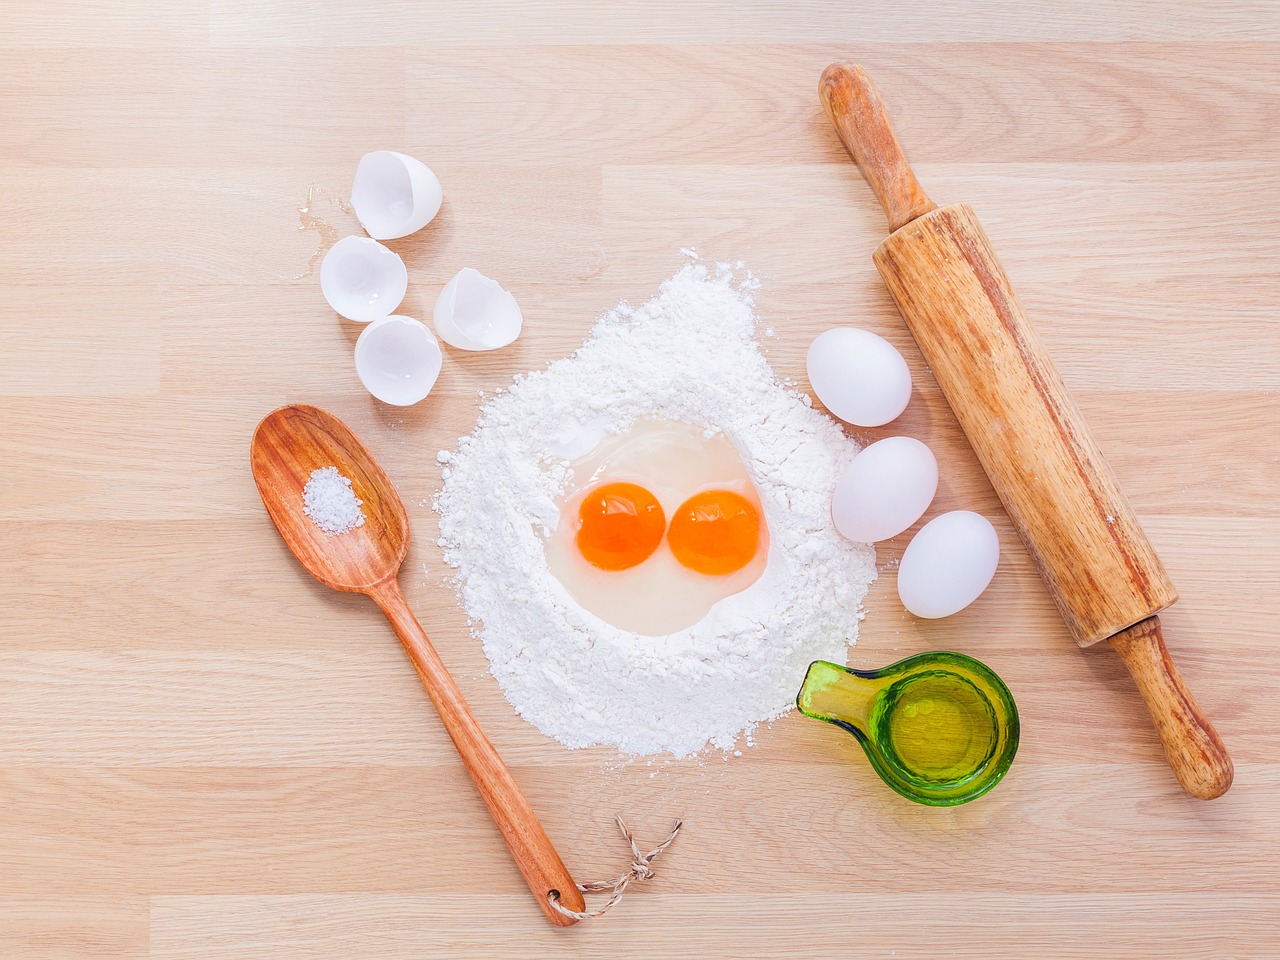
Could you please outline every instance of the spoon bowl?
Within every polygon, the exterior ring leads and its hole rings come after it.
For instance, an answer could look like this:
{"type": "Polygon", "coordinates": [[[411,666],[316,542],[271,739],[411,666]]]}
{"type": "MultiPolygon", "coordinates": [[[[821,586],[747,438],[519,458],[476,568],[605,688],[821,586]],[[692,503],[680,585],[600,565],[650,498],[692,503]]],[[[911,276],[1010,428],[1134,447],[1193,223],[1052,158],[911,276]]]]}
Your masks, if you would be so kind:
{"type": "Polygon", "coordinates": [[[396,576],[408,550],[409,528],[406,510],[385,472],[351,430],[341,420],[314,406],[290,405],[270,413],[256,428],[251,447],[251,470],[269,515],[292,552],[316,579],[337,591],[364,592],[396,576]],[[351,481],[353,494],[363,502],[364,524],[340,535],[329,535],[302,512],[302,492],[313,470],[334,466],[351,481]]]}
{"type": "Polygon", "coordinates": [[[549,921],[565,927],[578,921],[566,911],[581,913],[586,908],[581,893],[503,761],[483,731],[462,694],[405,601],[396,577],[408,549],[409,525],[405,508],[389,478],[366,448],[339,419],[313,406],[290,405],[270,413],[256,428],[251,447],[251,470],[269,516],[292,552],[314,577],[335,590],[364,593],[376,602],[392,624],[517,865],[549,921]],[[364,524],[338,535],[328,535],[303,512],[303,489],[313,470],[331,466],[351,480],[353,494],[363,502],[364,524]]]}

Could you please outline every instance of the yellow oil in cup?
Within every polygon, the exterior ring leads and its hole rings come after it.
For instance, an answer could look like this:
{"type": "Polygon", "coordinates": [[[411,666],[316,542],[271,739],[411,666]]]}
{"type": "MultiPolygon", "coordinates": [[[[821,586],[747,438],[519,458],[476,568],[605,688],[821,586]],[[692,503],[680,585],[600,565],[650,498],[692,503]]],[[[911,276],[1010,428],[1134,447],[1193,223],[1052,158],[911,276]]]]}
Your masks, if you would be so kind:
{"type": "Polygon", "coordinates": [[[859,671],[825,661],[812,662],[796,702],[804,715],[845,728],[858,739],[877,774],[896,792],[916,802],[942,807],[971,801],[990,790],[1006,773],[1018,749],[1019,723],[1016,706],[1006,685],[988,666],[963,654],[941,651],[916,655],[876,671],[859,671]]]}

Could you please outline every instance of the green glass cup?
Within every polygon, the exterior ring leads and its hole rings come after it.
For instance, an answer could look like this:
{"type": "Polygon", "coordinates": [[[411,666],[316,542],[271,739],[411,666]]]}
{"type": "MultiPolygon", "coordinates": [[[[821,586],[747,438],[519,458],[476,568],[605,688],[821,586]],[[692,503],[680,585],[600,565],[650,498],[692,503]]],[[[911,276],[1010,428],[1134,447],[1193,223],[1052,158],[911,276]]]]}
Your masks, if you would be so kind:
{"type": "Polygon", "coordinates": [[[796,703],[803,715],[845,728],[857,738],[875,771],[894,791],[911,800],[933,806],[949,806],[968,802],[988,792],[1006,773],[1016,754],[1019,738],[1019,721],[1016,705],[1005,683],[986,665],[963,654],[941,651],[915,655],[878,670],[860,671],[822,660],[811,663],[796,703]]]}

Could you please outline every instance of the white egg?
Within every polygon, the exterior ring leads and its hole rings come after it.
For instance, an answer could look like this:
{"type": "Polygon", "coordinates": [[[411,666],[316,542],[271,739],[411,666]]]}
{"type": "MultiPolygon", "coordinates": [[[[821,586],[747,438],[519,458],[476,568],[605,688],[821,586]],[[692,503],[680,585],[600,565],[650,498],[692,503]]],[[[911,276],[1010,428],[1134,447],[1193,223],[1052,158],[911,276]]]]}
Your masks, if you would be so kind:
{"type": "Polygon", "coordinates": [[[838,532],[853,541],[874,542],[891,538],[906,530],[922,516],[936,493],[938,474],[936,458],[924,443],[910,437],[891,437],[869,445],[853,459],[836,484],[832,505],[832,517],[838,532]]]}
{"type": "Polygon", "coordinates": [[[953,511],[937,517],[921,528],[905,550],[898,570],[898,590],[901,601],[908,611],[919,617],[933,619],[950,616],[968,606],[982,594],[992,580],[999,561],[999,539],[991,523],[979,514],[968,511],[953,511]]]}
{"type": "Polygon", "coordinates": [[[320,272],[321,288],[326,301],[341,316],[359,322],[368,322],[391,314],[401,303],[407,290],[408,272],[402,259],[390,249],[370,238],[351,236],[338,241],[325,255],[320,272]]]}
{"type": "Polygon", "coordinates": [[[523,321],[522,314],[514,297],[496,282],[468,266],[458,272],[441,291],[434,306],[433,319],[439,337],[456,348],[472,351],[494,350],[509,345],[519,336],[523,321]]]}
{"type": "Polygon", "coordinates": [[[402,238],[421,229],[434,218],[443,203],[441,183],[432,171],[416,159],[394,151],[376,151],[364,155],[359,162],[351,194],[351,205],[362,225],[371,237],[381,240],[402,238]]]}
{"type": "Polygon", "coordinates": [[[367,326],[356,341],[355,354],[357,372],[362,383],[375,398],[392,405],[409,406],[425,398],[438,378],[442,364],[442,354],[437,340],[427,327],[415,319],[406,316],[392,315],[374,321],[367,326]]]}
{"type": "Polygon", "coordinates": [[[909,402],[912,387],[911,376],[905,360],[895,347],[883,338],[868,331],[850,327],[830,329],[814,339],[807,353],[806,364],[809,381],[819,400],[838,418],[854,425],[869,427],[884,425],[901,414],[909,402]]]}

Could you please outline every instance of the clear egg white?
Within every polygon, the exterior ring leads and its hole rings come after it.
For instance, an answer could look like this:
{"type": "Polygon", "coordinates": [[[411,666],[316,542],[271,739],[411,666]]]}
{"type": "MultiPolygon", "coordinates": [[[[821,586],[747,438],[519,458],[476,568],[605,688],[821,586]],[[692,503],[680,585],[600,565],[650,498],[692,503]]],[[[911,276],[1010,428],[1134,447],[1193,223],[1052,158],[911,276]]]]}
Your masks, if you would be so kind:
{"type": "Polygon", "coordinates": [[[746,590],[759,580],[768,563],[769,542],[766,518],[757,493],[736,446],[721,433],[707,438],[705,428],[658,418],[641,418],[623,432],[607,435],[584,454],[567,462],[573,475],[560,500],[560,523],[545,544],[549,569],[578,604],[607,623],[643,636],[665,636],[696,624],[721,600],[746,590]],[[645,487],[660,501],[669,523],[674,511],[693,494],[708,489],[732,490],[755,504],[761,521],[761,541],[753,560],[740,570],[723,576],[706,576],[680,565],[664,540],[655,553],[639,565],[624,571],[603,571],[586,562],[576,544],[579,506],[590,489],[607,482],[630,482],[645,487]]]}

